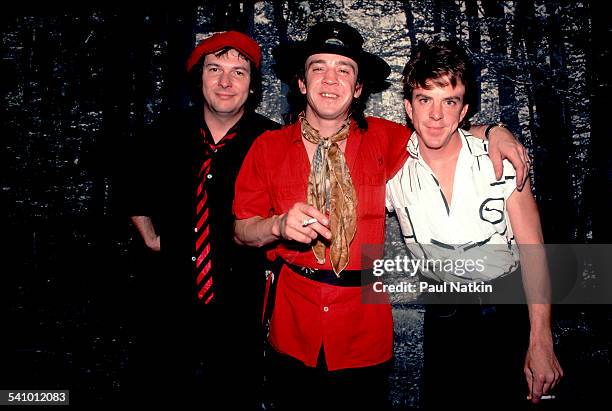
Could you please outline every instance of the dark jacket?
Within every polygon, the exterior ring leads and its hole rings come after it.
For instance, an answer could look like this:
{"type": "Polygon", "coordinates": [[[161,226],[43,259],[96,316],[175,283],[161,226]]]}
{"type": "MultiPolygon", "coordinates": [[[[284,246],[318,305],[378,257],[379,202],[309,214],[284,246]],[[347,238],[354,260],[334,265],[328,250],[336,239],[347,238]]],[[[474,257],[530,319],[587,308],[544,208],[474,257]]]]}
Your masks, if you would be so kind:
{"type": "MultiPolygon", "coordinates": [[[[159,279],[161,293],[168,298],[177,298],[179,303],[197,303],[195,277],[193,270],[195,197],[198,172],[202,163],[205,147],[199,132],[200,127],[205,127],[202,112],[193,108],[184,112],[165,115],[158,125],[144,132],[131,166],[131,189],[126,190],[126,211],[128,215],[143,215],[152,217],[157,230],[161,237],[161,247],[165,268],[159,279]]],[[[236,245],[233,240],[234,217],[232,211],[235,181],[243,160],[256,137],[267,130],[279,128],[278,124],[256,113],[251,112],[245,114],[237,124],[237,136],[212,155],[211,176],[207,181],[212,261],[214,266],[213,280],[216,304],[232,306],[236,304],[259,304],[262,298],[263,274],[265,261],[262,250],[236,245]]]]}

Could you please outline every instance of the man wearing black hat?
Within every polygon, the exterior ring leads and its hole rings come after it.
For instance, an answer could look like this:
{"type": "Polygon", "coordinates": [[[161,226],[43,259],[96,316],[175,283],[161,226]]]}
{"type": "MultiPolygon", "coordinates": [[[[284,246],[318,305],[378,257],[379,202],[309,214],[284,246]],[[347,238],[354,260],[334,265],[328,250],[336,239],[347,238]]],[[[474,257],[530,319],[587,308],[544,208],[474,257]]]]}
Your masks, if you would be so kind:
{"type": "MultiPolygon", "coordinates": [[[[146,367],[160,389],[155,395],[167,395],[178,402],[193,401],[204,409],[236,408],[254,409],[259,407],[259,401],[253,394],[262,380],[258,364],[261,359],[260,307],[263,290],[265,259],[261,251],[234,244],[232,204],[235,180],[243,160],[255,138],[264,131],[278,128],[278,124],[254,112],[260,96],[260,47],[253,39],[239,32],[229,31],[216,34],[202,41],[192,52],[187,62],[196,104],[186,112],[167,114],[156,129],[146,133],[143,145],[153,150],[137,155],[146,163],[137,164],[133,173],[137,178],[130,187],[131,195],[130,214],[147,247],[162,254],[164,268],[153,267],[139,290],[148,299],[146,316],[151,322],[147,328],[152,333],[136,343],[138,348],[149,343],[154,361],[146,367]],[[241,395],[226,396],[237,384],[241,395]],[[165,384],[178,387],[181,391],[171,392],[165,384]]],[[[145,357],[145,363],[153,358],[145,357]]]]}
{"type": "MultiPolygon", "coordinates": [[[[384,243],[385,185],[407,159],[406,145],[409,135],[406,127],[383,119],[363,116],[368,93],[381,90],[391,70],[384,60],[362,50],[363,38],[354,28],[339,22],[323,22],[312,27],[305,42],[282,45],[274,51],[278,73],[285,82],[297,80],[296,84],[305,101],[304,110],[295,122],[277,131],[265,133],[256,140],[246,157],[237,180],[234,204],[236,241],[258,247],[270,245],[268,257],[277,259],[281,264],[270,327],[269,342],[276,352],[280,378],[276,379],[277,406],[281,409],[388,409],[388,370],[391,357],[393,332],[390,304],[362,304],[361,270],[363,245],[384,243]]],[[[512,145],[508,152],[518,158],[523,152],[512,145]]],[[[492,146],[501,145],[495,138],[492,146]]]]}

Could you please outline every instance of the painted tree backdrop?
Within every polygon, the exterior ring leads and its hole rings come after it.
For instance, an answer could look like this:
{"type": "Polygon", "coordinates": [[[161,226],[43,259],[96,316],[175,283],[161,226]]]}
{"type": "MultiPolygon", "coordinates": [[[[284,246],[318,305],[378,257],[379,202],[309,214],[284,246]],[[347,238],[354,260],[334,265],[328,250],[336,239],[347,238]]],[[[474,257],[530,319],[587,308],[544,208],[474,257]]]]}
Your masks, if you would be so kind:
{"type": "MultiPolygon", "coordinates": [[[[480,101],[473,122],[504,121],[534,156],[533,181],[547,243],[610,243],[608,211],[611,205],[610,123],[608,110],[611,24],[603,3],[592,1],[536,0],[530,1],[453,0],[395,1],[225,1],[178,2],[135,8],[107,4],[101,7],[20,4],[2,15],[2,138],[0,187],[5,267],[2,278],[10,333],[0,387],[72,387],[75,401],[113,401],[124,386],[124,370],[134,349],[130,295],[137,291],[133,258],[138,243],[126,219],[117,212],[114,189],[127,144],[165,108],[188,105],[183,79],[183,65],[198,36],[234,27],[250,33],[263,46],[264,96],[258,111],[280,122],[286,109],[285,88],[271,72],[271,48],[283,40],[304,38],[310,24],[324,20],[344,21],[358,28],[366,40],[366,49],[382,57],[392,66],[391,88],[371,98],[368,113],[403,122],[400,77],[412,44],[435,37],[456,38],[468,44],[479,69],[480,101]]],[[[610,307],[565,307],[556,317],[555,334],[567,374],[565,396],[568,400],[583,401],[602,389],[604,381],[582,376],[587,366],[602,372],[610,367],[609,351],[610,307]]],[[[393,378],[393,400],[397,409],[417,407],[422,354],[421,345],[422,308],[398,303],[394,308],[396,323],[396,360],[393,378]]],[[[396,222],[389,218],[388,253],[401,246],[396,222]]]]}

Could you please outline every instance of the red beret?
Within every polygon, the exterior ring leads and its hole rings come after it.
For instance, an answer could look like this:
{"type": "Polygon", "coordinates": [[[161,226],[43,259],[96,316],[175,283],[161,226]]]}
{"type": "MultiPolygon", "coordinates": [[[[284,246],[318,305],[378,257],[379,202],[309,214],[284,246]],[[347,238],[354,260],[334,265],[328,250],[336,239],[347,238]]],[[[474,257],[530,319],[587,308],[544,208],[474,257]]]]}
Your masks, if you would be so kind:
{"type": "Polygon", "coordinates": [[[215,34],[202,41],[192,52],[186,64],[187,71],[191,71],[193,68],[203,56],[216,52],[227,47],[232,48],[237,50],[254,63],[257,68],[260,68],[261,56],[261,51],[259,45],[250,37],[242,33],[234,31],[228,31],[215,34]]]}

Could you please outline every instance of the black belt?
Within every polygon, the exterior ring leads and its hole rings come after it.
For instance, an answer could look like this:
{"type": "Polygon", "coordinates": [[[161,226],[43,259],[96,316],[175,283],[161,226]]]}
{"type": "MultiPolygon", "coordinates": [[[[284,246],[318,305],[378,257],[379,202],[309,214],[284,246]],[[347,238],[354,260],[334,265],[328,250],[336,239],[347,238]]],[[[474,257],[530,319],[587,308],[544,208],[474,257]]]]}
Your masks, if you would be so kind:
{"type": "Polygon", "coordinates": [[[308,279],[319,282],[336,286],[347,287],[357,287],[362,286],[362,270],[345,270],[341,272],[339,277],[335,274],[333,270],[323,270],[295,265],[284,261],[284,264],[294,272],[299,275],[308,279]]]}

